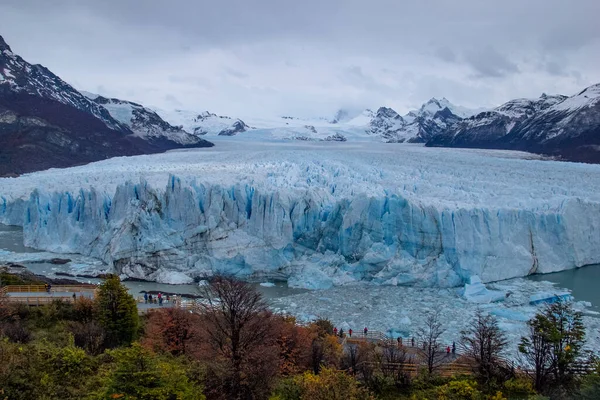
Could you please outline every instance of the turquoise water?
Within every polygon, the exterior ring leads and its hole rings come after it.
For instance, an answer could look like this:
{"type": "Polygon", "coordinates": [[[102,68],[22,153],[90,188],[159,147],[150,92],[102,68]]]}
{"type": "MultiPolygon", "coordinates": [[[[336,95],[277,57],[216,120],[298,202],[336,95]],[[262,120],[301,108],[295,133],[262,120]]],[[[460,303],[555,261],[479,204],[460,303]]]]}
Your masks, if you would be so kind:
{"type": "Polygon", "coordinates": [[[568,270],[554,273],[531,276],[527,278],[536,281],[549,281],[555,283],[560,287],[567,288],[571,290],[576,300],[581,301],[588,301],[592,303],[592,308],[596,311],[600,311],[600,265],[591,265],[580,268],[568,270]]]}

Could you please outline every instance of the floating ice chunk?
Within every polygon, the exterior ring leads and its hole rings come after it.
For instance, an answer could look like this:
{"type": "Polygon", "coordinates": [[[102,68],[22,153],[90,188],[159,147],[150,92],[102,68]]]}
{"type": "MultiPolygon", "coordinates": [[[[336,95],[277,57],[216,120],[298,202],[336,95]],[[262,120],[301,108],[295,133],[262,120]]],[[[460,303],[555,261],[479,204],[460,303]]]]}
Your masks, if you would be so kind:
{"type": "Polygon", "coordinates": [[[530,318],[528,315],[522,312],[506,309],[495,309],[490,312],[490,314],[503,318],[510,320],[516,321],[527,322],[530,318]]]}
{"type": "Polygon", "coordinates": [[[179,271],[175,271],[159,270],[153,276],[154,280],[161,283],[177,285],[180,284],[188,284],[193,282],[193,279],[189,276],[179,271]]]}
{"type": "Polygon", "coordinates": [[[313,266],[306,266],[300,271],[289,278],[288,282],[288,286],[293,288],[318,289],[330,289],[333,285],[333,279],[323,271],[313,266]]]}
{"type": "Polygon", "coordinates": [[[559,301],[571,301],[573,298],[572,294],[564,291],[559,293],[543,292],[532,295],[531,294],[529,303],[533,305],[544,304],[542,303],[550,304],[555,303],[559,301]]]}
{"type": "Polygon", "coordinates": [[[490,303],[495,302],[502,301],[506,298],[506,293],[501,291],[491,290],[487,289],[480,279],[476,274],[470,277],[469,283],[466,283],[465,285],[463,294],[464,298],[471,302],[478,303],[490,303]]]}
{"type": "Polygon", "coordinates": [[[266,287],[275,287],[275,284],[271,282],[264,282],[259,284],[261,285],[259,286],[266,287]]]}

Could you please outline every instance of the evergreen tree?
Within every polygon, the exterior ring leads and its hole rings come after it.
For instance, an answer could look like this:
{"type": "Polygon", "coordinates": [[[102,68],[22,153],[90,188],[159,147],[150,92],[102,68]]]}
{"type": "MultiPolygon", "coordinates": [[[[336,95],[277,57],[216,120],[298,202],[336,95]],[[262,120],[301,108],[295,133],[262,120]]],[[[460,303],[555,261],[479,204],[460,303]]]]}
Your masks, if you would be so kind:
{"type": "Polygon", "coordinates": [[[115,275],[111,275],[99,286],[95,300],[95,311],[97,319],[106,332],[106,345],[109,347],[116,347],[122,345],[129,345],[135,340],[138,334],[139,324],[139,319],[137,307],[134,298],[127,292],[127,288],[121,284],[119,277],[115,275]]]}

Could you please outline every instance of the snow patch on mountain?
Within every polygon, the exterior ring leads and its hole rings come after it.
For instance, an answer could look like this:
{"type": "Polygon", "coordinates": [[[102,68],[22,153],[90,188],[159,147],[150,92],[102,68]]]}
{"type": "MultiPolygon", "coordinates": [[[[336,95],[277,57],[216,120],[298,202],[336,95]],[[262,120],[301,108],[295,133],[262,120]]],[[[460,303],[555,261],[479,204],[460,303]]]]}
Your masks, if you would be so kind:
{"type": "Polygon", "coordinates": [[[155,112],[145,107],[140,104],[129,101],[112,98],[108,98],[88,92],[82,92],[85,96],[107,109],[111,116],[121,123],[127,126],[136,136],[148,141],[169,140],[181,145],[188,146],[194,145],[203,141],[195,136],[190,134],[178,126],[173,126],[166,122],[155,112]]]}

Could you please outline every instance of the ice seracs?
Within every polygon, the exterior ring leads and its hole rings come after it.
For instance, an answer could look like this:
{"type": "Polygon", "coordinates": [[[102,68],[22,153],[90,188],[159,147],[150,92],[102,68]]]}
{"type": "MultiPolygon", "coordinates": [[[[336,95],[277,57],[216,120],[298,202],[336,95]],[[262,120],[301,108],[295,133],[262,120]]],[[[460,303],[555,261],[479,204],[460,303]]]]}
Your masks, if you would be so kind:
{"type": "Polygon", "coordinates": [[[485,283],[536,273],[551,272],[599,263],[600,192],[600,166],[525,160],[521,153],[452,149],[434,149],[413,145],[392,146],[383,143],[257,142],[219,138],[217,153],[210,150],[188,150],[157,155],[110,159],[96,164],[63,170],[46,171],[13,179],[0,179],[0,222],[23,225],[26,245],[50,251],[77,253],[100,258],[121,274],[146,279],[162,279],[173,271],[191,278],[226,272],[246,279],[287,281],[293,286],[323,288],[364,280],[379,284],[447,287],[461,286],[476,274],[485,283]]]}

